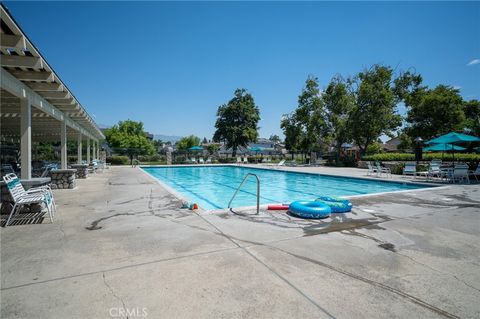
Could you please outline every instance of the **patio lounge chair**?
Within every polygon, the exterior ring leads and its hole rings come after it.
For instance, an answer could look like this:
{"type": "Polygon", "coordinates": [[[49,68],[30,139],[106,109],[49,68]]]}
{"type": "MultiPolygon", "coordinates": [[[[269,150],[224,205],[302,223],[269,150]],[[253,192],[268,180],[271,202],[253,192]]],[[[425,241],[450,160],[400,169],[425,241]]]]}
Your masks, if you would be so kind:
{"type": "Polygon", "coordinates": [[[190,162],[193,164],[197,164],[196,158],[195,157],[191,157],[193,158],[190,158],[190,162]]]}
{"type": "Polygon", "coordinates": [[[237,165],[238,164],[241,164],[242,162],[242,161],[241,157],[238,156],[236,160],[237,165]]]}
{"type": "Polygon", "coordinates": [[[26,191],[18,178],[15,174],[11,173],[3,177],[3,179],[14,201],[14,205],[6,222],[5,227],[9,225],[9,224],[16,214],[23,206],[33,204],[44,204],[46,208],[50,218],[51,222],[53,222],[53,217],[56,210],[56,206],[54,200],[53,195],[49,187],[41,186],[43,187],[32,188],[26,191]]]}
{"type": "Polygon", "coordinates": [[[92,163],[94,164],[95,172],[102,172],[103,174],[103,170],[105,169],[105,163],[102,161],[97,160],[93,160],[92,163]]]}
{"type": "Polygon", "coordinates": [[[285,166],[286,160],[281,160],[280,162],[275,165],[275,166],[279,167],[280,166],[285,166]]]}
{"type": "Polygon", "coordinates": [[[243,163],[246,164],[250,163],[248,161],[248,157],[244,157],[243,159],[243,163]]]}
{"type": "Polygon", "coordinates": [[[372,176],[373,174],[377,174],[378,176],[378,169],[373,166],[371,162],[367,162],[368,171],[367,172],[367,176],[372,176]]]}
{"type": "Polygon", "coordinates": [[[436,177],[441,178],[443,177],[443,173],[441,170],[440,165],[438,162],[434,162],[432,161],[429,166],[429,167],[428,171],[420,172],[416,173],[420,176],[425,176],[427,179],[428,180],[431,178],[436,177]]]}
{"type": "Polygon", "coordinates": [[[211,164],[212,162],[212,161],[211,157],[208,157],[205,163],[207,164],[211,164]]]}
{"type": "Polygon", "coordinates": [[[464,164],[456,164],[453,170],[452,179],[453,183],[454,183],[458,180],[459,184],[460,183],[464,181],[467,183],[469,183],[468,165],[464,164]]]}
{"type": "Polygon", "coordinates": [[[469,171],[469,175],[473,175],[478,183],[478,181],[479,181],[477,176],[480,176],[480,164],[479,164],[474,172],[473,170],[471,171],[469,171]]]}
{"type": "Polygon", "coordinates": [[[200,157],[199,160],[199,164],[205,164],[203,157],[200,157]]]}
{"type": "Polygon", "coordinates": [[[407,162],[403,170],[403,175],[413,175],[411,176],[416,177],[417,172],[416,171],[416,163],[412,162],[407,162]]]}
{"type": "Polygon", "coordinates": [[[388,177],[389,176],[391,176],[391,172],[390,168],[384,167],[381,166],[380,163],[377,162],[376,165],[377,173],[380,177],[382,175],[380,174],[384,174],[388,177]]]}

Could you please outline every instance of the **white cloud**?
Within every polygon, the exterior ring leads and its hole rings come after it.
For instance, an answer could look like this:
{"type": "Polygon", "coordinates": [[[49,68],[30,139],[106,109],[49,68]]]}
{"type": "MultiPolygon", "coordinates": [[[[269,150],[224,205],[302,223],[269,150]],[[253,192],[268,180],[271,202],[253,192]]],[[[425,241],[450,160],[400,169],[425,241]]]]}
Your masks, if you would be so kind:
{"type": "Polygon", "coordinates": [[[453,88],[457,90],[460,90],[461,88],[462,87],[458,85],[454,85],[453,88]]]}
{"type": "Polygon", "coordinates": [[[480,59],[474,59],[470,61],[467,65],[468,66],[479,64],[480,64],[480,59]]]}

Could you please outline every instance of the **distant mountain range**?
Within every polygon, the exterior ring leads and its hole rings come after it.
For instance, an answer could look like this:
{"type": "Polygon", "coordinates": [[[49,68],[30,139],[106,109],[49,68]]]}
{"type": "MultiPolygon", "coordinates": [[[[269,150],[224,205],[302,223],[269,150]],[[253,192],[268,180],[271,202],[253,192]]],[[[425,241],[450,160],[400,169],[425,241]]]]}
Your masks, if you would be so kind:
{"type": "Polygon", "coordinates": [[[174,143],[178,141],[183,137],[181,136],[174,136],[158,134],[154,134],[154,140],[160,140],[164,142],[170,142],[174,143]]]}

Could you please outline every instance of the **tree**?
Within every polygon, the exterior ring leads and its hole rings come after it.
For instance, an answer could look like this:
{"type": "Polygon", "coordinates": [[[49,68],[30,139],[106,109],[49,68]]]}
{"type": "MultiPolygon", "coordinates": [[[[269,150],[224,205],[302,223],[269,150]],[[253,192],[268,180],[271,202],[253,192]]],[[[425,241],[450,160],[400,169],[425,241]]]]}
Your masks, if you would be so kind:
{"type": "Polygon", "coordinates": [[[433,89],[424,89],[421,94],[417,94],[416,98],[407,104],[407,126],[406,131],[412,139],[419,137],[427,140],[439,135],[445,134],[452,131],[462,130],[465,119],[464,108],[464,102],[457,89],[443,85],[439,85],[433,89]]]}
{"type": "Polygon", "coordinates": [[[275,134],[274,134],[270,136],[269,140],[275,144],[277,144],[281,142],[281,140],[279,136],[275,134]]]}
{"type": "Polygon", "coordinates": [[[338,76],[332,79],[326,89],[322,96],[323,101],[327,114],[328,133],[335,142],[336,150],[336,163],[338,166],[342,145],[351,139],[351,132],[349,124],[352,111],[355,105],[355,97],[350,88],[349,82],[338,76]]]}
{"type": "Polygon", "coordinates": [[[226,104],[219,106],[217,113],[217,119],[215,125],[216,130],[213,137],[214,141],[219,142],[225,140],[227,148],[232,148],[232,156],[235,157],[238,147],[246,147],[248,143],[256,141],[258,137],[258,123],[260,119],[259,108],[257,107],[251,94],[247,93],[246,89],[237,89],[234,94],[234,97],[226,104]]]}
{"type": "Polygon", "coordinates": [[[285,145],[286,149],[292,153],[292,160],[293,158],[293,153],[299,150],[300,145],[301,133],[301,126],[297,123],[294,112],[290,114],[286,114],[282,116],[281,123],[281,127],[285,136],[285,145]]]}
{"type": "Polygon", "coordinates": [[[153,140],[152,142],[155,149],[157,152],[164,144],[164,142],[160,139],[156,139],[158,140],[153,140]]]}
{"type": "Polygon", "coordinates": [[[176,144],[176,148],[180,150],[187,150],[192,147],[194,146],[198,146],[200,143],[200,138],[196,136],[192,135],[189,135],[189,136],[181,138],[176,144]]]}
{"type": "Polygon", "coordinates": [[[301,93],[298,98],[298,105],[294,116],[296,124],[300,126],[301,135],[300,138],[300,146],[303,151],[310,151],[319,149],[321,139],[327,136],[326,116],[323,102],[320,96],[320,92],[317,78],[315,77],[309,76],[306,81],[301,93]]]}
{"type": "Polygon", "coordinates": [[[469,101],[465,101],[464,104],[464,108],[465,120],[463,124],[464,128],[470,130],[470,133],[477,136],[480,136],[480,101],[476,100],[471,100],[469,101]]]}
{"type": "Polygon", "coordinates": [[[353,139],[360,149],[361,156],[365,154],[368,146],[377,140],[383,134],[392,137],[393,131],[401,125],[401,117],[397,112],[398,95],[392,81],[393,75],[393,71],[390,67],[379,65],[374,65],[373,67],[358,74],[355,81],[356,86],[355,95],[355,104],[352,111],[349,124],[353,139]]]}
{"type": "Polygon", "coordinates": [[[155,151],[152,141],[148,139],[143,127],[143,123],[130,120],[120,121],[110,129],[105,130],[106,141],[110,146],[118,151],[129,155],[131,162],[133,162],[133,156],[136,155],[153,154],[155,151]]]}
{"type": "Polygon", "coordinates": [[[413,147],[414,142],[410,136],[404,132],[401,132],[398,137],[400,141],[401,142],[397,145],[397,149],[402,151],[411,150],[413,147]]]}
{"type": "Polygon", "coordinates": [[[214,143],[212,143],[207,146],[207,149],[210,155],[212,155],[216,153],[219,149],[219,145],[214,143]]]}
{"type": "Polygon", "coordinates": [[[205,136],[202,141],[202,144],[207,144],[208,142],[207,138],[205,136]]]}

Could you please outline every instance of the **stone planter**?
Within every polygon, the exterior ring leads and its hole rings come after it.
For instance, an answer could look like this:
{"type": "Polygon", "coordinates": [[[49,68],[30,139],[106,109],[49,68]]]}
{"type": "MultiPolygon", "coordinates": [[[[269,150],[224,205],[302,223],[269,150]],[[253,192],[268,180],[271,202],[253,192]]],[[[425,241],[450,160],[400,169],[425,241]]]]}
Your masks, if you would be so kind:
{"type": "Polygon", "coordinates": [[[88,176],[88,165],[86,164],[73,164],[71,165],[72,169],[76,169],[76,178],[79,179],[86,179],[88,176]]]}
{"type": "Polygon", "coordinates": [[[367,163],[368,162],[364,161],[361,160],[357,162],[357,167],[359,168],[366,169],[368,168],[367,163]]]}
{"type": "Polygon", "coordinates": [[[59,170],[51,170],[49,174],[51,178],[51,182],[50,187],[53,189],[72,189],[76,187],[75,175],[76,175],[77,170],[75,169],[61,169],[59,170]]]}

